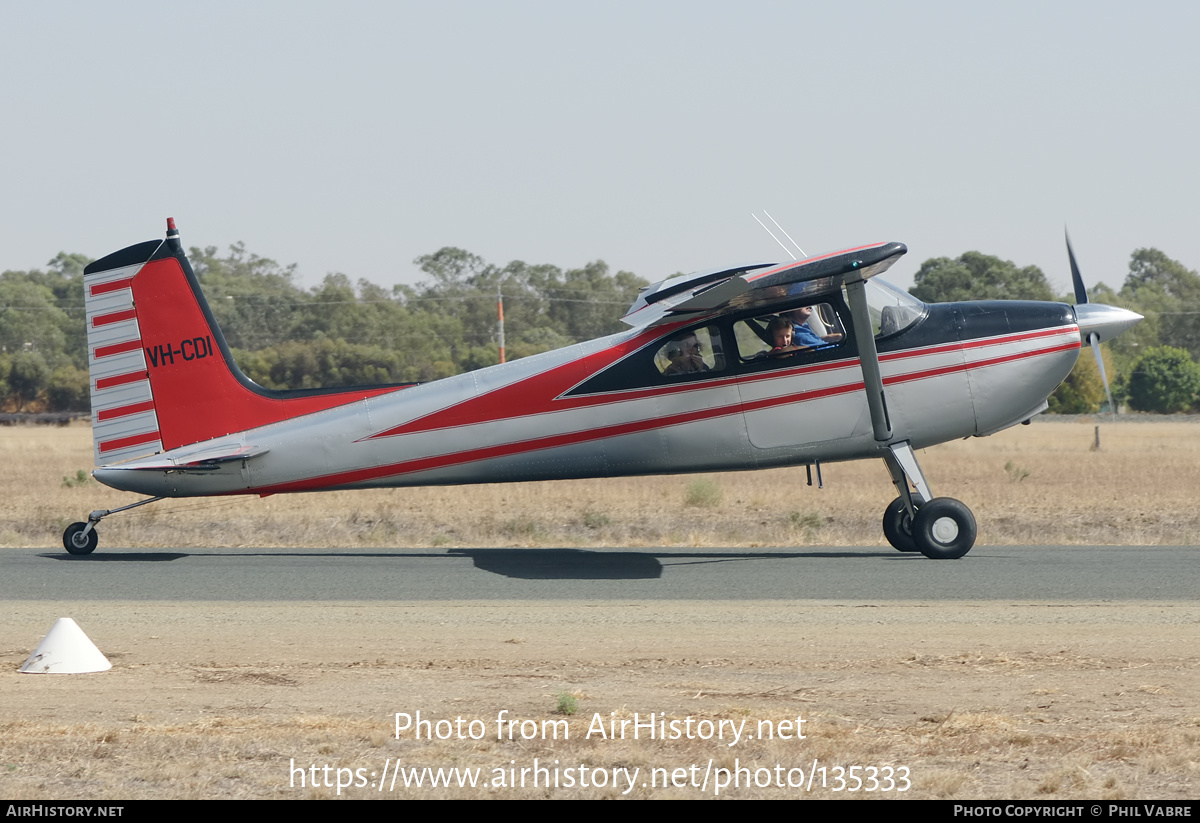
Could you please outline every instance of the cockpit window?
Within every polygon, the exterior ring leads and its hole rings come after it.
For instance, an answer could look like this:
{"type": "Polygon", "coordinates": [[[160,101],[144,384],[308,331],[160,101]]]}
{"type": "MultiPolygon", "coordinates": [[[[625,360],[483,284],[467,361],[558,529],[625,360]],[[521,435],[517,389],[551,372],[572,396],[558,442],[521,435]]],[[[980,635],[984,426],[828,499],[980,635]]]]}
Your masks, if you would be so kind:
{"type": "Polygon", "coordinates": [[[668,377],[720,370],[725,367],[725,359],[718,327],[710,326],[690,330],[675,336],[662,346],[655,355],[653,363],[660,374],[668,377]]]}
{"type": "Polygon", "coordinates": [[[925,315],[926,309],[924,304],[906,292],[878,278],[872,278],[865,282],[865,291],[874,334],[877,337],[886,337],[896,333],[912,325],[925,315]]]}
{"type": "Polygon", "coordinates": [[[776,314],[743,319],[733,325],[739,358],[744,361],[777,357],[782,358],[801,352],[827,348],[838,345],[845,339],[845,329],[837,313],[829,302],[798,307],[776,314]]]}

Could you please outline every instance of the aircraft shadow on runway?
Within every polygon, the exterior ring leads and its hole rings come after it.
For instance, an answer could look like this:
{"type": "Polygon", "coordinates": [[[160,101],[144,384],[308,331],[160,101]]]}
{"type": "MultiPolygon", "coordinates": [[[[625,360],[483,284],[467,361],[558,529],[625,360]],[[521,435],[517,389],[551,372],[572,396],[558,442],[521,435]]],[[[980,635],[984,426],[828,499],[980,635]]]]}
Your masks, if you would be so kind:
{"type": "Polygon", "coordinates": [[[510,578],[525,579],[570,579],[587,580],[656,579],[662,577],[664,564],[675,566],[769,560],[804,559],[837,560],[879,558],[902,559],[920,555],[902,555],[886,550],[868,553],[837,550],[796,552],[792,551],[670,552],[653,550],[633,551],[595,551],[560,548],[479,548],[475,549],[451,549],[444,553],[408,552],[299,552],[277,551],[229,552],[146,552],[104,553],[89,555],[41,554],[40,557],[66,562],[168,562],[182,559],[234,557],[274,557],[335,558],[340,560],[393,558],[397,559],[463,557],[471,559],[476,569],[510,578]]]}

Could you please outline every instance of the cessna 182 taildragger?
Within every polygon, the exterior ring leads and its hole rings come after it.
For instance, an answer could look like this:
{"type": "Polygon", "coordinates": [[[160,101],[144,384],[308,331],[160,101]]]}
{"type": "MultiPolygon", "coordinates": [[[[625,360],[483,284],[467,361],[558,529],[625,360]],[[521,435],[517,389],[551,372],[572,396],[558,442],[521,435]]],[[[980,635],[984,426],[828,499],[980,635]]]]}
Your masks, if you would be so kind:
{"type": "Polygon", "coordinates": [[[1089,304],[1076,273],[1080,305],[996,300],[927,305],[875,278],[908,251],[901,243],[879,243],[786,264],[756,263],[674,277],[645,288],[624,317],[629,331],[425,384],[273,392],[256,385],[240,372],[205,300],[171,219],[165,239],[129,246],[87,266],[84,279],[97,481],[151,497],[128,506],[94,512],[64,532],[64,547],[73,554],[90,554],[98,544],[96,525],[107,515],[166,498],[445,484],[463,484],[767,468],[882,458],[899,493],[884,515],[883,533],[895,548],[937,558],[960,558],[973,546],[977,528],[970,510],[954,498],[934,497],[913,452],[944,441],[999,432],[1046,409],[1047,398],[1072,369],[1084,341],[1095,345],[1136,323],[1140,316],[1116,307],[1089,304]]]}

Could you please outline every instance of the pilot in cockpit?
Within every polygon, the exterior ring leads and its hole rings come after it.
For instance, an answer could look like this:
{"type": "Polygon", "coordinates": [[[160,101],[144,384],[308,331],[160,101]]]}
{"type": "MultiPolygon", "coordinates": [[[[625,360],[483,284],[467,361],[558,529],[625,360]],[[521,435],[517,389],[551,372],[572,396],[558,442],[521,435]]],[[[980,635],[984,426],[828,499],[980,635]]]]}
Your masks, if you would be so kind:
{"type": "Polygon", "coordinates": [[[781,314],[791,322],[793,327],[793,341],[794,345],[808,348],[825,346],[842,340],[843,334],[836,332],[828,332],[822,335],[814,331],[810,323],[814,307],[810,305],[800,307],[781,314]]]}

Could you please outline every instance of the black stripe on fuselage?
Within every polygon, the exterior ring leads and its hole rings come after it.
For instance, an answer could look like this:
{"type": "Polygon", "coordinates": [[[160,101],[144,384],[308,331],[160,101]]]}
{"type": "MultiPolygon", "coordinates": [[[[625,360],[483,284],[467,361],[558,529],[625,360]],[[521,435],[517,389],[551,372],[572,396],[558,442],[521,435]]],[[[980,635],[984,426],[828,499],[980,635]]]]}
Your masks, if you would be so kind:
{"type": "Polygon", "coordinates": [[[921,320],[897,334],[877,341],[877,349],[881,354],[953,342],[960,342],[1071,325],[1075,323],[1074,311],[1066,304],[1035,301],[1001,301],[997,300],[948,303],[927,305],[927,314],[921,320]]]}

